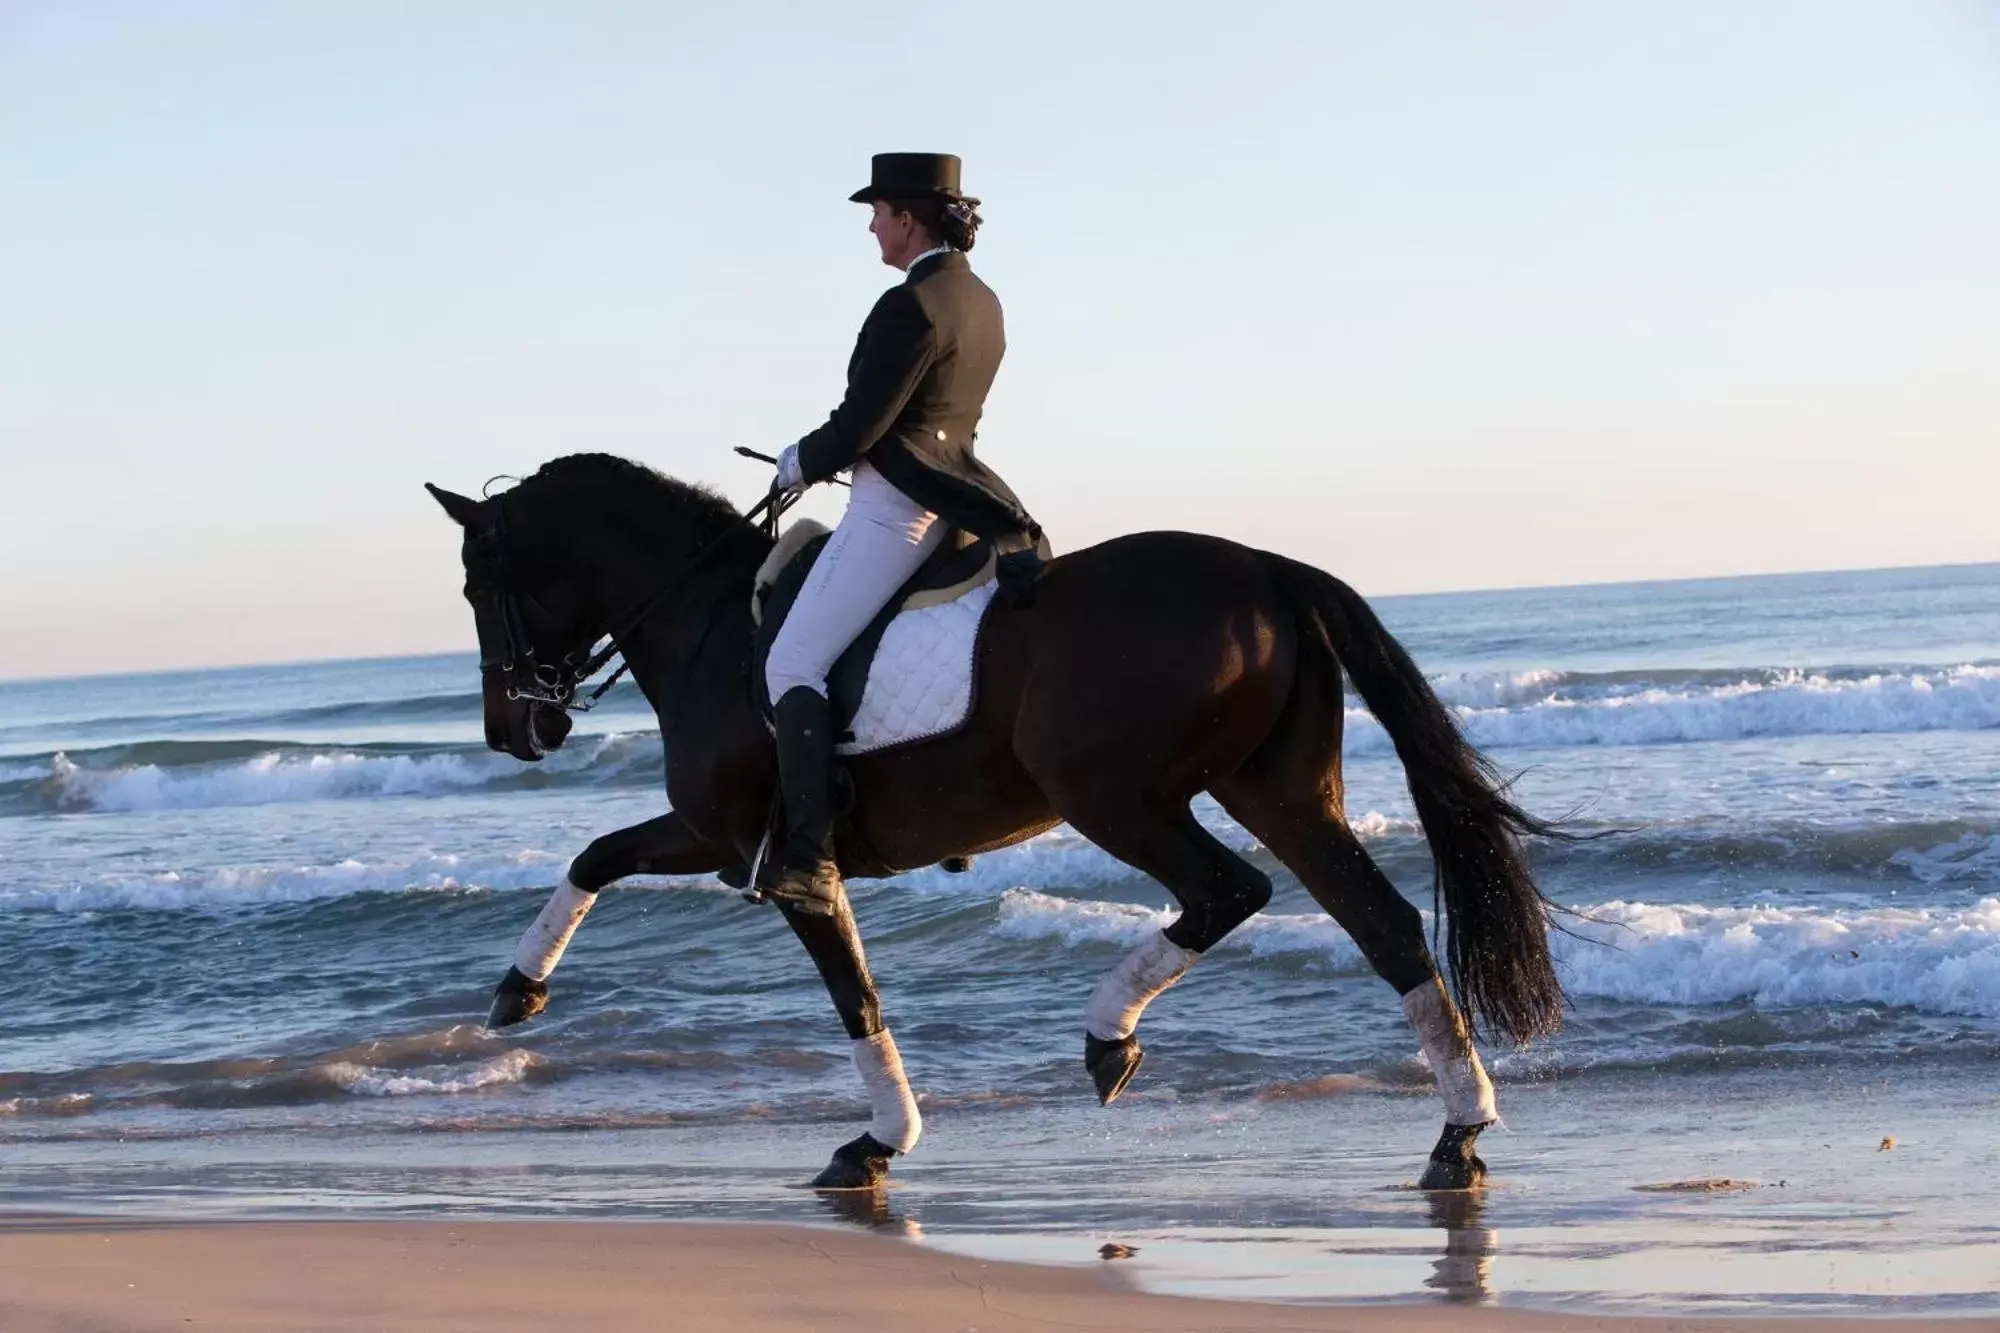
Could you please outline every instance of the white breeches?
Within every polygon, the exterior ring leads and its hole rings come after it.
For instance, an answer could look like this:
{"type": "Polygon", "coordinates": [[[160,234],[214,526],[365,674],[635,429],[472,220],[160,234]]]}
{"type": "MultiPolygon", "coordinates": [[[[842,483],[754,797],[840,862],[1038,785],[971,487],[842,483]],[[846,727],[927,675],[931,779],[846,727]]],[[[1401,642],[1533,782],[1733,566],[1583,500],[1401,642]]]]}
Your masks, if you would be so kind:
{"type": "Polygon", "coordinates": [[[766,665],[766,681],[773,704],[794,688],[803,686],[825,695],[827,675],[837,659],[942,542],[946,528],[931,514],[899,491],[864,461],[852,470],[852,491],[846,512],[823,549],[771,646],[766,665]]]}

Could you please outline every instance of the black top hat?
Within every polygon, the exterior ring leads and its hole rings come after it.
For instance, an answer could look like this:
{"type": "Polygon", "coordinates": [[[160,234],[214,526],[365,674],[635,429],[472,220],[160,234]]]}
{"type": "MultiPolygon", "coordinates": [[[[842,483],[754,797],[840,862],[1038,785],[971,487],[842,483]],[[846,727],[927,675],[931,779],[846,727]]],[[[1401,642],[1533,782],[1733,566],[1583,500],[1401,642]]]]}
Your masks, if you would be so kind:
{"type": "Polygon", "coordinates": [[[866,203],[881,199],[908,199],[932,197],[965,201],[976,206],[979,201],[963,195],[960,190],[961,161],[956,155],[925,153],[883,153],[873,155],[870,184],[850,196],[851,202],[866,203]]]}

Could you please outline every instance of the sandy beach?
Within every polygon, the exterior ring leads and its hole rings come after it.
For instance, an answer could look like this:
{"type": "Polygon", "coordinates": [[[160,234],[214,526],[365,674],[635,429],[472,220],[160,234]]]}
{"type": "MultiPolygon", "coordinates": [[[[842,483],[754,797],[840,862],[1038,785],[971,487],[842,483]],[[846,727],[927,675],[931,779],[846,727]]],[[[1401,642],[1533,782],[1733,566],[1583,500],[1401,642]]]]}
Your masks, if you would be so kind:
{"type": "MultiPolygon", "coordinates": [[[[1837,1320],[1635,1319],[1457,1307],[1316,1307],[1186,1299],[1145,1294],[1129,1287],[1116,1263],[1062,1267],[990,1262],[944,1253],[905,1241],[833,1229],[756,1225],[558,1222],[256,1223],[180,1225],[81,1218],[14,1220],[0,1231],[0,1327],[11,1333],[62,1333],[198,1329],[269,1333],[285,1330],[502,1333],[560,1327],[616,1333],[644,1330],[869,1330],[873,1333],[1029,1330],[1060,1328],[1179,1330],[1348,1330],[1357,1333],[1469,1333],[1479,1330],[1747,1330],[1781,1325],[1789,1333],[1860,1327],[1879,1330],[1937,1322],[1899,1319],[1837,1320]]],[[[2000,1331],[2000,1319],[1949,1321],[1961,1333],[2000,1331]]]]}

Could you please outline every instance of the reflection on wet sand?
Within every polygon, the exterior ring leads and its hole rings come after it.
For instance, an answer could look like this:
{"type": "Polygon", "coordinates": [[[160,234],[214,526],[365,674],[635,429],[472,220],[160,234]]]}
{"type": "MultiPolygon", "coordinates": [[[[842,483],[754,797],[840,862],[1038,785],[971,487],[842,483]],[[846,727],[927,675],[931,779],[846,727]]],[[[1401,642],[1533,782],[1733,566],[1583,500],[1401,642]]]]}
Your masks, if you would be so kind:
{"type": "MultiPolygon", "coordinates": [[[[1434,1254],[1430,1274],[1422,1279],[1422,1285],[1452,1304],[1482,1304],[1493,1300],[1492,1267],[1498,1248],[1498,1231],[1484,1224],[1486,1197],[1483,1190],[1430,1192],[1425,1197],[1429,1225],[1444,1233],[1442,1249],[1392,1244],[1391,1248],[1416,1258],[1423,1253],[1434,1254]]],[[[881,1234],[921,1240],[925,1233],[919,1220],[894,1206],[887,1186],[870,1189],[815,1192],[822,1214],[835,1221],[881,1234]]],[[[1019,1236],[1006,1248],[1030,1251],[1009,1257],[1062,1261],[1068,1241],[1058,1239],[1053,1253],[1033,1253],[1041,1248],[1019,1236]]],[[[1125,1258],[1137,1250],[1108,1245],[1096,1248],[1101,1257],[1116,1249],[1125,1249],[1125,1258]]],[[[1335,1254],[1368,1253],[1336,1247],[1335,1254]]],[[[1410,1238],[1426,1233],[1405,1230],[1403,1236],[1410,1238]]]]}
{"type": "Polygon", "coordinates": [[[917,1221],[898,1212],[892,1207],[886,1185],[867,1189],[817,1191],[816,1195],[823,1210],[835,1220],[873,1231],[915,1239],[923,1235],[921,1225],[917,1221]]]}
{"type": "Polygon", "coordinates": [[[1492,1300],[1491,1269],[1498,1246],[1498,1231],[1481,1224],[1486,1205],[1484,1190],[1432,1192],[1426,1197],[1431,1224],[1446,1231],[1445,1246],[1424,1286],[1442,1293],[1446,1300],[1456,1303],[1483,1303],[1492,1300]]]}

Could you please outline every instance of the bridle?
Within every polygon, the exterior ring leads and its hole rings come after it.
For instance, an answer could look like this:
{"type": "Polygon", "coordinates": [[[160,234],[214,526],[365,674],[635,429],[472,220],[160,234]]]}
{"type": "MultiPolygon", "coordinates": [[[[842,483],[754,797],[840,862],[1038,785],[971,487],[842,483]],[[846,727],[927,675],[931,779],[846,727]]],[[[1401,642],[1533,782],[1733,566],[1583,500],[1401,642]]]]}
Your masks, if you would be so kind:
{"type": "MultiPolygon", "coordinates": [[[[557,663],[539,663],[521,611],[524,603],[540,609],[540,604],[512,578],[506,553],[505,492],[490,498],[491,521],[482,531],[467,531],[467,597],[473,607],[482,678],[497,672],[505,678],[505,698],[577,713],[590,711],[629,669],[629,660],[620,662],[613,672],[586,695],[580,693],[592,678],[622,652],[620,644],[671,597],[688,576],[706,564],[739,529],[736,523],[694,551],[602,646],[579,657],[576,651],[566,652],[557,663]]],[[[766,498],[737,518],[740,525],[759,529],[775,540],[779,520],[799,496],[773,488],[766,498]]],[[[593,635],[589,644],[596,645],[601,636],[593,635]]]]}
{"type": "Polygon", "coordinates": [[[503,497],[493,497],[489,509],[492,518],[482,530],[466,532],[467,596],[473,610],[482,677],[498,673],[506,679],[505,698],[566,707],[577,686],[574,653],[566,653],[559,664],[537,663],[532,637],[527,633],[522,605],[541,606],[512,576],[506,553],[506,521],[503,497]]]}

